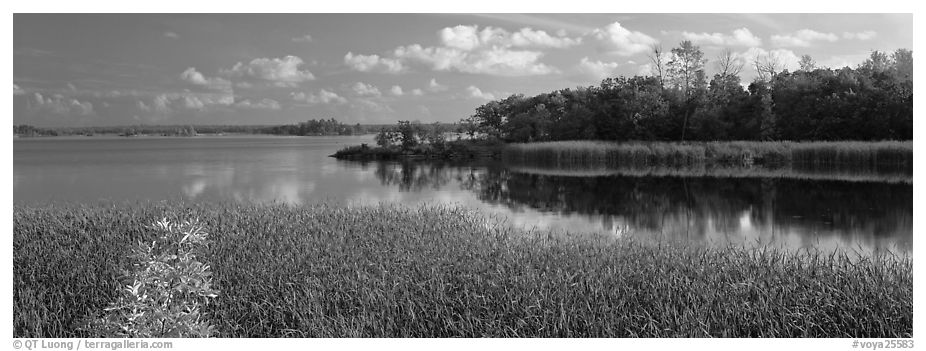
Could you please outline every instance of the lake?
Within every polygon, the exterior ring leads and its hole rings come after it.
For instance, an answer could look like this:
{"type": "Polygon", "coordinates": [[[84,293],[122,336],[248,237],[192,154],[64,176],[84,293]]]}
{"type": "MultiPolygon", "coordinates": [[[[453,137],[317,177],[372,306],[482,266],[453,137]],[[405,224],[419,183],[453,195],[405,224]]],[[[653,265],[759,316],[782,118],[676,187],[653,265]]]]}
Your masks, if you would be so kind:
{"type": "Polygon", "coordinates": [[[474,208],[511,225],[531,229],[600,235],[696,240],[717,244],[769,244],[796,249],[806,247],[864,252],[912,252],[913,181],[878,181],[879,177],[825,176],[806,177],[758,176],[692,176],[670,173],[654,175],[635,172],[577,172],[510,167],[495,162],[461,163],[425,162],[362,162],[337,160],[327,156],[347,145],[374,143],[371,136],[327,137],[229,136],[185,138],[149,137],[68,137],[15,139],[14,144],[14,203],[126,201],[181,199],[192,201],[249,201],[300,204],[321,202],[362,205],[385,202],[412,205],[427,203],[458,204],[474,208]]]}

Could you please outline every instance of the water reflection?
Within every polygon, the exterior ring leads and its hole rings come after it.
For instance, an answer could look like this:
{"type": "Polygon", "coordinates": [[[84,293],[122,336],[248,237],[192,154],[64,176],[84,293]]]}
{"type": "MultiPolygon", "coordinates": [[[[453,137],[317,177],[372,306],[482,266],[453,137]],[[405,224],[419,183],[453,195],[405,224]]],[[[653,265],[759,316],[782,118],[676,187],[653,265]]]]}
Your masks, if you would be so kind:
{"type": "Polygon", "coordinates": [[[14,202],[75,201],[79,202],[184,199],[194,201],[248,201],[305,204],[320,202],[366,205],[385,202],[414,206],[425,203],[461,204],[523,228],[614,236],[630,235],[645,238],[681,238],[722,243],[770,242],[790,247],[857,248],[867,252],[886,250],[912,251],[912,179],[905,173],[856,173],[797,170],[639,169],[633,170],[557,170],[489,164],[462,164],[419,162],[347,162],[327,157],[339,148],[370,141],[366,137],[296,138],[221,137],[161,139],[95,138],[76,139],[20,140],[14,141],[14,202]]]}
{"type": "Polygon", "coordinates": [[[505,206],[515,214],[529,210],[562,216],[577,216],[598,224],[598,231],[646,236],[682,237],[713,242],[755,242],[779,244],[791,247],[856,248],[863,250],[909,251],[912,247],[912,185],[903,183],[821,180],[789,178],[706,177],[609,175],[601,176],[574,176],[531,173],[510,169],[499,165],[467,166],[416,162],[392,163],[376,163],[375,173],[384,185],[394,186],[403,191],[418,191],[428,188],[438,189],[454,182],[462,189],[472,192],[483,203],[505,206]]]}

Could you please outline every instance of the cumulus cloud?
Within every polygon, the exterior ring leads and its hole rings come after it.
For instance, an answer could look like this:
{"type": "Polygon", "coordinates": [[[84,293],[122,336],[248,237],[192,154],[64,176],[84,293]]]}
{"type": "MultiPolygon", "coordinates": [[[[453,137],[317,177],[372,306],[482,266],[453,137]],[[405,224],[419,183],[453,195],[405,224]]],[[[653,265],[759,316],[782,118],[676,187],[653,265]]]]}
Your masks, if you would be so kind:
{"type": "Polygon", "coordinates": [[[192,95],[183,96],[184,107],[190,109],[195,109],[199,110],[205,108],[205,103],[197,97],[192,95]]]}
{"type": "Polygon", "coordinates": [[[207,78],[193,67],[188,67],[185,71],[181,73],[181,79],[191,84],[195,85],[208,87],[212,89],[223,90],[229,90],[231,83],[227,80],[219,77],[211,78],[207,78]]]}
{"type": "Polygon", "coordinates": [[[405,71],[406,69],[399,60],[391,58],[381,57],[375,54],[371,55],[355,55],[351,52],[348,52],[344,58],[344,63],[352,69],[363,72],[373,72],[397,74],[405,71]]]}
{"type": "Polygon", "coordinates": [[[790,34],[778,35],[772,35],[771,38],[773,45],[783,47],[809,47],[815,42],[819,41],[834,42],[840,38],[832,33],[825,33],[807,29],[802,29],[790,34]]]}
{"type": "Polygon", "coordinates": [[[534,30],[530,28],[524,28],[512,34],[511,39],[512,45],[518,47],[533,47],[566,48],[580,44],[581,44],[582,40],[581,38],[569,38],[562,35],[558,37],[554,37],[541,30],[534,30]]]}
{"type": "Polygon", "coordinates": [[[308,34],[305,35],[297,37],[293,37],[291,40],[294,42],[303,43],[312,42],[313,40],[312,36],[308,34]]]}
{"type": "Polygon", "coordinates": [[[315,79],[314,75],[308,70],[300,70],[299,66],[303,64],[303,60],[298,57],[290,55],[282,58],[258,58],[253,60],[246,64],[241,62],[236,63],[231,69],[222,70],[222,73],[229,77],[239,79],[249,79],[267,81],[279,86],[295,86],[303,82],[315,79]]]}
{"type": "Polygon", "coordinates": [[[475,26],[469,26],[460,25],[453,27],[446,27],[439,31],[439,35],[442,43],[446,46],[464,50],[472,50],[481,45],[477,27],[475,26]]]}
{"type": "Polygon", "coordinates": [[[169,31],[163,33],[163,36],[169,38],[174,39],[178,39],[179,37],[179,35],[177,33],[169,31]]]}
{"type": "Polygon", "coordinates": [[[167,94],[161,94],[156,96],[153,100],[153,109],[158,112],[167,113],[171,112],[170,106],[170,100],[167,94]]]}
{"type": "Polygon", "coordinates": [[[291,93],[291,96],[294,100],[311,104],[342,104],[347,102],[346,99],[333,92],[322,89],[316,94],[299,92],[297,93],[291,93]]]}
{"type": "Polygon", "coordinates": [[[475,25],[460,25],[453,27],[447,27],[437,32],[444,46],[469,51],[480,48],[499,47],[567,48],[581,43],[581,38],[568,38],[563,35],[557,36],[552,36],[542,30],[536,30],[526,27],[512,33],[500,28],[488,26],[481,30],[475,25]]]}
{"type": "Polygon", "coordinates": [[[25,94],[25,91],[17,85],[14,82],[13,87],[13,95],[21,95],[25,94]]]}
{"type": "Polygon", "coordinates": [[[496,99],[495,95],[490,93],[484,92],[476,86],[472,86],[466,87],[466,91],[469,97],[488,100],[494,100],[496,99]]]}
{"type": "Polygon", "coordinates": [[[390,88],[390,90],[391,94],[395,96],[400,96],[404,95],[403,89],[399,86],[395,85],[390,88]]]}
{"type": "Polygon", "coordinates": [[[361,82],[356,82],[351,88],[354,92],[356,94],[360,96],[370,96],[377,97],[381,96],[380,90],[376,87],[372,85],[361,82]]]}
{"type": "Polygon", "coordinates": [[[866,31],[854,33],[850,32],[843,32],[843,39],[856,40],[869,40],[875,38],[878,34],[874,31],[870,30],[866,31]]]}
{"type": "Polygon", "coordinates": [[[603,28],[595,29],[590,35],[599,42],[599,50],[623,56],[628,56],[649,51],[651,46],[656,43],[655,39],[639,31],[632,31],[623,27],[618,21],[608,25],[603,28]]]}
{"type": "Polygon", "coordinates": [[[445,91],[449,89],[447,86],[440,84],[435,80],[437,79],[432,78],[429,82],[428,86],[429,90],[436,92],[443,91],[445,91]]]}
{"type": "Polygon", "coordinates": [[[835,55],[820,59],[817,63],[819,67],[823,67],[837,69],[845,67],[855,67],[863,62],[870,57],[866,52],[857,54],[835,55]]]}
{"type": "Polygon", "coordinates": [[[455,71],[464,73],[509,76],[543,75],[558,72],[555,68],[537,61],[543,56],[543,52],[526,50],[514,50],[495,46],[489,49],[469,51],[447,47],[424,47],[416,44],[396,48],[394,53],[396,57],[406,61],[426,66],[435,71],[455,71]]]}
{"type": "Polygon", "coordinates": [[[411,95],[416,96],[421,96],[425,93],[420,89],[416,88],[411,90],[411,95]]]}
{"type": "Polygon", "coordinates": [[[731,34],[716,33],[702,33],[682,32],[683,38],[699,44],[704,44],[720,46],[741,46],[754,47],[763,45],[761,39],[753,34],[749,29],[744,27],[744,28],[735,29],[731,34]]]}
{"type": "Polygon", "coordinates": [[[345,63],[355,70],[367,72],[372,71],[395,73],[405,72],[410,66],[421,66],[434,71],[453,71],[465,73],[510,76],[542,75],[559,72],[555,68],[540,62],[544,54],[538,49],[565,48],[580,44],[582,38],[571,38],[563,36],[553,36],[542,30],[523,28],[513,33],[501,28],[491,27],[480,28],[475,25],[459,25],[442,29],[437,33],[442,45],[425,47],[419,44],[406,45],[395,48],[390,56],[368,55],[355,55],[350,51],[344,58],[345,63]]]}
{"type": "Polygon", "coordinates": [[[83,102],[76,99],[65,97],[59,94],[55,94],[50,96],[46,96],[36,92],[33,95],[29,105],[31,110],[62,115],[78,115],[85,116],[94,114],[93,104],[89,102],[83,102]]]}
{"type": "Polygon", "coordinates": [[[275,100],[267,98],[264,98],[256,102],[252,102],[251,100],[247,99],[238,102],[234,104],[235,107],[255,109],[281,110],[281,104],[275,100]]]}
{"type": "MultiPolygon", "coordinates": [[[[153,113],[160,115],[165,115],[173,113],[175,109],[182,108],[194,110],[203,110],[216,105],[226,106],[234,103],[234,96],[230,92],[216,93],[195,93],[186,91],[179,93],[162,93],[154,95],[148,104],[144,99],[136,100],[135,105],[139,111],[153,113]]],[[[129,94],[133,96],[141,96],[138,94],[129,94]]]]}
{"type": "Polygon", "coordinates": [[[603,79],[614,75],[614,73],[618,66],[617,62],[592,61],[587,57],[583,57],[577,67],[578,71],[584,75],[597,80],[603,79]]]}

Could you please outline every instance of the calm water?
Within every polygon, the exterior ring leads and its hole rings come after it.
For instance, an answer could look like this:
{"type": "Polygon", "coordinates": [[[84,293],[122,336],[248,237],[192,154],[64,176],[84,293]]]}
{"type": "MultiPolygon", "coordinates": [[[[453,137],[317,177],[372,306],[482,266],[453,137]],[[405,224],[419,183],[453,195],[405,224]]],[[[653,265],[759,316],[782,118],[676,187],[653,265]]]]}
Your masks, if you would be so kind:
{"type": "Polygon", "coordinates": [[[372,141],[372,136],[340,137],[57,138],[14,140],[14,202],[19,203],[45,203],[51,201],[104,201],[182,199],[198,201],[250,201],[300,204],[322,202],[357,204],[392,202],[405,204],[434,203],[462,204],[502,218],[513,225],[527,228],[649,237],[669,236],[720,243],[771,243],[792,247],[848,248],[861,251],[912,251],[912,184],[899,182],[854,181],[748,177],[709,177],[609,175],[573,175],[569,173],[511,169],[491,163],[460,165],[419,162],[349,162],[326,157],[341,147],[372,141]]]}

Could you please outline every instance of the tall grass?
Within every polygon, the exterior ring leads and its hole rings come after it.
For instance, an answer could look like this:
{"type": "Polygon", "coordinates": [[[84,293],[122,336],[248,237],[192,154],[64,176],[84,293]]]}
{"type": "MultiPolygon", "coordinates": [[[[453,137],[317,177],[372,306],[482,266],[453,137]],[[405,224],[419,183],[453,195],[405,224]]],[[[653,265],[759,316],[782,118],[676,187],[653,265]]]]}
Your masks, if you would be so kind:
{"type": "Polygon", "coordinates": [[[791,252],[770,248],[712,247],[670,242],[646,242],[590,236],[559,236],[510,229],[465,208],[440,206],[407,207],[388,205],[365,207],[234,204],[143,203],[119,205],[78,205],[14,206],[14,335],[18,337],[79,337],[75,325],[113,300],[121,271],[133,263],[126,258],[132,244],[150,234],[141,228],[160,218],[197,218],[210,229],[211,242],[199,259],[212,263],[213,285],[223,293],[207,308],[221,337],[536,337],[670,337],[674,336],[855,337],[908,337],[912,335],[912,259],[905,257],[870,257],[855,261],[846,256],[811,251],[791,252]]]}
{"type": "Polygon", "coordinates": [[[735,178],[776,178],[808,180],[893,183],[913,184],[913,176],[904,172],[869,172],[861,170],[832,170],[783,167],[779,168],[723,166],[714,167],[703,165],[687,167],[671,167],[661,166],[639,167],[609,168],[600,167],[594,168],[557,168],[515,165],[509,168],[515,172],[520,173],[567,177],[595,177],[618,176],[647,177],[712,177],[735,178]]]}
{"type": "Polygon", "coordinates": [[[563,141],[555,142],[512,144],[505,148],[501,157],[508,163],[563,167],[641,167],[654,166],[687,167],[709,164],[732,165],[747,165],[760,164],[768,166],[780,166],[787,165],[810,169],[823,168],[841,170],[853,170],[901,169],[912,174],[913,148],[911,141],[856,142],[792,142],[788,141],[776,142],[743,141],[723,142],[638,142],[618,143],[594,141],[563,141]]]}

